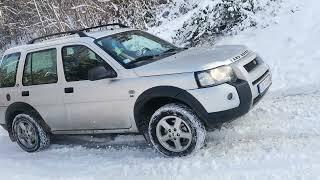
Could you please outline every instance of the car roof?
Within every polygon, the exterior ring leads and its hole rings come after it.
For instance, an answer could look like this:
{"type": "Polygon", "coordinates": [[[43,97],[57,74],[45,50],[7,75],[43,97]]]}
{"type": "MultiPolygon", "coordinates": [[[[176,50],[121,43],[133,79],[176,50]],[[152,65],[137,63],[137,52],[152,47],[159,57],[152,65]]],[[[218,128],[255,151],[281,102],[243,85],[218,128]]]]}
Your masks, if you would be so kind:
{"type": "Polygon", "coordinates": [[[31,44],[27,44],[14,47],[9,49],[5,51],[4,55],[23,51],[28,51],[40,48],[66,44],[68,43],[83,42],[89,42],[89,43],[96,39],[115,34],[128,31],[136,30],[138,29],[126,28],[120,28],[116,29],[104,30],[100,31],[84,32],[88,37],[79,37],[79,36],[75,34],[73,35],[69,35],[61,37],[45,40],[31,44]]]}

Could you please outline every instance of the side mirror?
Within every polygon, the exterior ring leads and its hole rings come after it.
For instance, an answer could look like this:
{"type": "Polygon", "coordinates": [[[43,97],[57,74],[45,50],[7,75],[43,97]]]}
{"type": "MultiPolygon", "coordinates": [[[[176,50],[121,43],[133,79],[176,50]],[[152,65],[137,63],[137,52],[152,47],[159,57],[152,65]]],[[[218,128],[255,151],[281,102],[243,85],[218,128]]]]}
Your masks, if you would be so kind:
{"type": "Polygon", "coordinates": [[[98,66],[93,68],[88,71],[88,79],[91,81],[99,80],[109,78],[113,78],[117,77],[117,73],[111,68],[107,68],[103,66],[98,66]]]}

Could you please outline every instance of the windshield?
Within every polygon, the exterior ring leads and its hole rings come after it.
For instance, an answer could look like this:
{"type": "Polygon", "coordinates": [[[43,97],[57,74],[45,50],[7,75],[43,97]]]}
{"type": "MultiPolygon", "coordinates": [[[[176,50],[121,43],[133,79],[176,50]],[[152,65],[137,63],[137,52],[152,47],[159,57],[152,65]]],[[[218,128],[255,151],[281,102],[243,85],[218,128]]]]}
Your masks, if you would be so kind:
{"type": "Polygon", "coordinates": [[[134,30],[136,31],[129,31],[112,35],[98,39],[95,41],[100,47],[121,64],[128,69],[138,67],[161,59],[169,56],[176,53],[181,49],[176,47],[173,45],[159,38],[145,32],[134,30]]]}

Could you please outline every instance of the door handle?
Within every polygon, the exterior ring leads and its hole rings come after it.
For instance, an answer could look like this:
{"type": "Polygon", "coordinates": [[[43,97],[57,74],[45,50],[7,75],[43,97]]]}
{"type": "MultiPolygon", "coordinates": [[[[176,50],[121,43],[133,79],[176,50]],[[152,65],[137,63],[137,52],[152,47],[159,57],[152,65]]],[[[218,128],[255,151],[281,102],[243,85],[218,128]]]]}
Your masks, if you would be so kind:
{"type": "Polygon", "coordinates": [[[7,94],[6,97],[7,101],[10,101],[11,99],[11,98],[10,94],[7,94]]]}
{"type": "Polygon", "coordinates": [[[22,91],[22,96],[29,96],[29,91],[22,91]]]}
{"type": "Polygon", "coordinates": [[[64,91],[66,93],[73,93],[74,92],[74,88],[72,87],[67,87],[69,88],[65,88],[64,91]]]}

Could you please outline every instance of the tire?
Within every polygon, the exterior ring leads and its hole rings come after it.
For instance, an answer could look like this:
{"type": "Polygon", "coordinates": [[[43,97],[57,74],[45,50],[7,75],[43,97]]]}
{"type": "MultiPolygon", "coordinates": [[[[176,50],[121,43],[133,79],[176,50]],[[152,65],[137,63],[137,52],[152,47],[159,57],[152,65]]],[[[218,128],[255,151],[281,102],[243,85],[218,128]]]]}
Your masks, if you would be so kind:
{"type": "Polygon", "coordinates": [[[18,145],[25,151],[30,153],[40,151],[46,149],[50,146],[51,141],[50,137],[50,133],[46,132],[39,122],[41,121],[41,120],[37,114],[31,112],[29,113],[23,113],[16,115],[13,121],[12,126],[12,133],[16,140],[18,145]]]}
{"type": "Polygon", "coordinates": [[[169,157],[176,157],[187,156],[200,149],[204,144],[206,136],[206,132],[205,128],[203,124],[194,112],[188,107],[182,104],[172,103],[173,104],[168,104],[158,109],[153,115],[149,123],[149,131],[148,131],[150,140],[155,149],[162,154],[169,157]]]}

